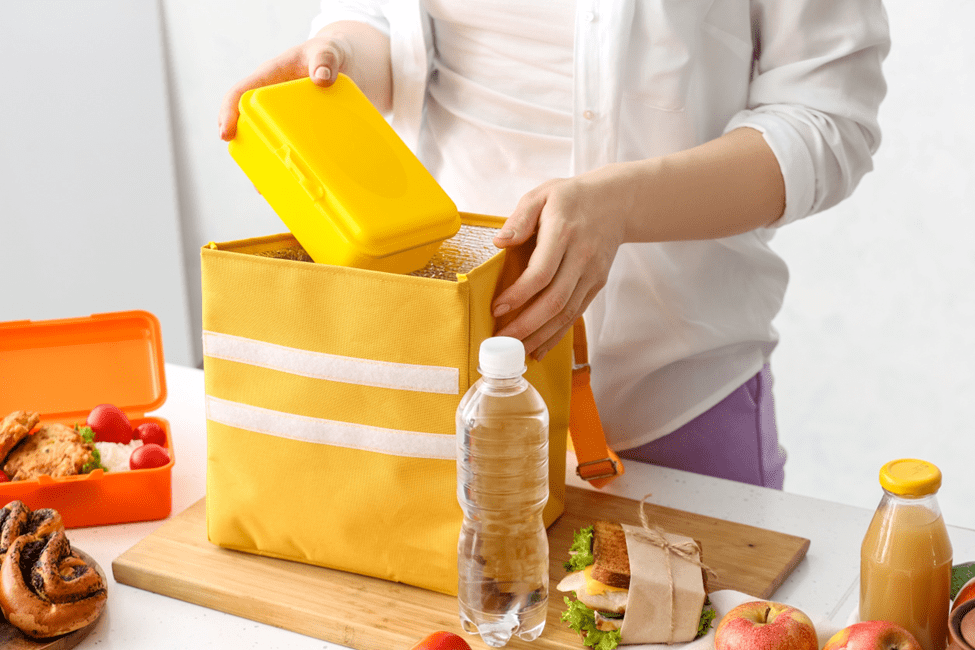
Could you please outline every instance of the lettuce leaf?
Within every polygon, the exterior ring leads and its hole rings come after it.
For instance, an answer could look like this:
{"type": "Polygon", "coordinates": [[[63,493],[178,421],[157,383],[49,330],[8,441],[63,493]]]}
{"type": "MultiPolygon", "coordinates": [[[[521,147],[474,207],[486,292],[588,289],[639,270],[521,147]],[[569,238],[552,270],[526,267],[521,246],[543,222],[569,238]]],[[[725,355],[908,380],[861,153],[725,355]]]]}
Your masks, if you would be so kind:
{"type": "Polygon", "coordinates": [[[95,440],[95,434],[93,430],[90,426],[80,426],[76,424],[74,428],[77,433],[89,444],[93,444],[95,440]]]}
{"type": "Polygon", "coordinates": [[[83,465],[81,469],[81,473],[90,473],[100,468],[104,471],[108,471],[101,463],[100,451],[94,446],[95,438],[95,433],[91,427],[87,426],[78,426],[76,423],[75,430],[91,448],[91,460],[83,465]]]}
{"type": "Polygon", "coordinates": [[[950,597],[953,602],[963,586],[971,579],[975,576],[975,562],[965,562],[965,563],[953,565],[950,590],[950,597]]]}
{"type": "Polygon", "coordinates": [[[716,616],[716,611],[712,605],[708,597],[706,596],[704,605],[702,609],[701,616],[697,633],[695,640],[707,634],[711,627],[716,616]]]}
{"type": "Polygon", "coordinates": [[[592,552],[593,530],[593,526],[590,525],[574,533],[573,542],[569,549],[569,561],[564,563],[564,568],[569,571],[578,571],[594,563],[594,557],[592,552]]]}
{"type": "Polygon", "coordinates": [[[603,631],[596,629],[595,613],[580,601],[564,597],[568,610],[562,614],[561,620],[567,622],[571,628],[579,633],[583,638],[584,645],[597,650],[614,650],[621,643],[621,634],[619,630],[603,631]]]}

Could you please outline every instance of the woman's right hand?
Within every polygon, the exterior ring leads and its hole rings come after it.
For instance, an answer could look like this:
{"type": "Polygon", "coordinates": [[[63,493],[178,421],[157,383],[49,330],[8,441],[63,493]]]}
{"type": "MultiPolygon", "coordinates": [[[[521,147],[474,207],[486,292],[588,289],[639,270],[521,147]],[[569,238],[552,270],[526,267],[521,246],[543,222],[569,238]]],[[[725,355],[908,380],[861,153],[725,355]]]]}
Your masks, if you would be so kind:
{"type": "Polygon", "coordinates": [[[350,76],[377,107],[385,112],[391,104],[391,70],[388,37],[366,24],[346,21],[326,26],[315,36],[260,65],[254,72],[237,83],[224,95],[219,114],[219,128],[221,140],[229,141],[235,137],[241,96],[251,89],[307,77],[320,86],[330,86],[341,72],[350,76]]]}
{"type": "Polygon", "coordinates": [[[289,49],[259,66],[254,72],[237,83],[225,94],[220,108],[219,117],[220,138],[226,141],[232,140],[236,133],[236,126],[239,115],[238,103],[242,95],[249,90],[260,87],[289,81],[307,76],[320,86],[328,86],[335,82],[338,73],[346,71],[351,58],[349,43],[345,37],[319,34],[305,42],[289,49]]]}

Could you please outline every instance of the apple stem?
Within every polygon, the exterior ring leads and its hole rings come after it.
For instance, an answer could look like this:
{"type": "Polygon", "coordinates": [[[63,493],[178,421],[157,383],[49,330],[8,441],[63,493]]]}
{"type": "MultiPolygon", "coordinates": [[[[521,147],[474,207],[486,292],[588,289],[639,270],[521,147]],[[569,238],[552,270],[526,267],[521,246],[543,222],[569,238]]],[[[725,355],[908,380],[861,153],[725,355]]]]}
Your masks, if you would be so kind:
{"type": "Polygon", "coordinates": [[[767,607],[766,608],[763,617],[762,622],[764,623],[768,623],[769,621],[769,614],[771,610],[771,606],[767,607]]]}

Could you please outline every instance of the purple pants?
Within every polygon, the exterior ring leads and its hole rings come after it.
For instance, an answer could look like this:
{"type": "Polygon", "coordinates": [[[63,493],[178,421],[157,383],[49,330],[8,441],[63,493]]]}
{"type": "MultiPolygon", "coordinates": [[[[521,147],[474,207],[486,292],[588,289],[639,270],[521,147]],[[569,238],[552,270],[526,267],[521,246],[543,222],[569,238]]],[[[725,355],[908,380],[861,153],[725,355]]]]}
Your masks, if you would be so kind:
{"type": "Polygon", "coordinates": [[[619,452],[623,458],[776,489],[783,489],[786,453],[778,444],[770,367],[766,364],[761,371],[712,408],[671,433],[644,445],[619,452]]]}

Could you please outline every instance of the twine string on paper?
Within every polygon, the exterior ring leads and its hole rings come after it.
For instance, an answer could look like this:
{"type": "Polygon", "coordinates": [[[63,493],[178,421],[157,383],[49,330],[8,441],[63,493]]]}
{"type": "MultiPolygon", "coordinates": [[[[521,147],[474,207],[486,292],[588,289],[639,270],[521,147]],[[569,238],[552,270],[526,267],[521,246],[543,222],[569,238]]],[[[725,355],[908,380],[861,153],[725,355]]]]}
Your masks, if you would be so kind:
{"type": "Polygon", "coordinates": [[[671,595],[670,602],[670,628],[668,644],[673,642],[676,625],[676,587],[674,579],[671,556],[675,556],[679,559],[689,562],[699,567],[711,578],[717,579],[717,574],[700,560],[700,548],[696,542],[690,540],[674,543],[668,540],[661,529],[650,522],[645,510],[645,503],[652,494],[648,493],[641,500],[639,506],[639,515],[643,530],[639,531],[645,540],[662,549],[667,557],[667,565],[668,581],[671,595]]]}

